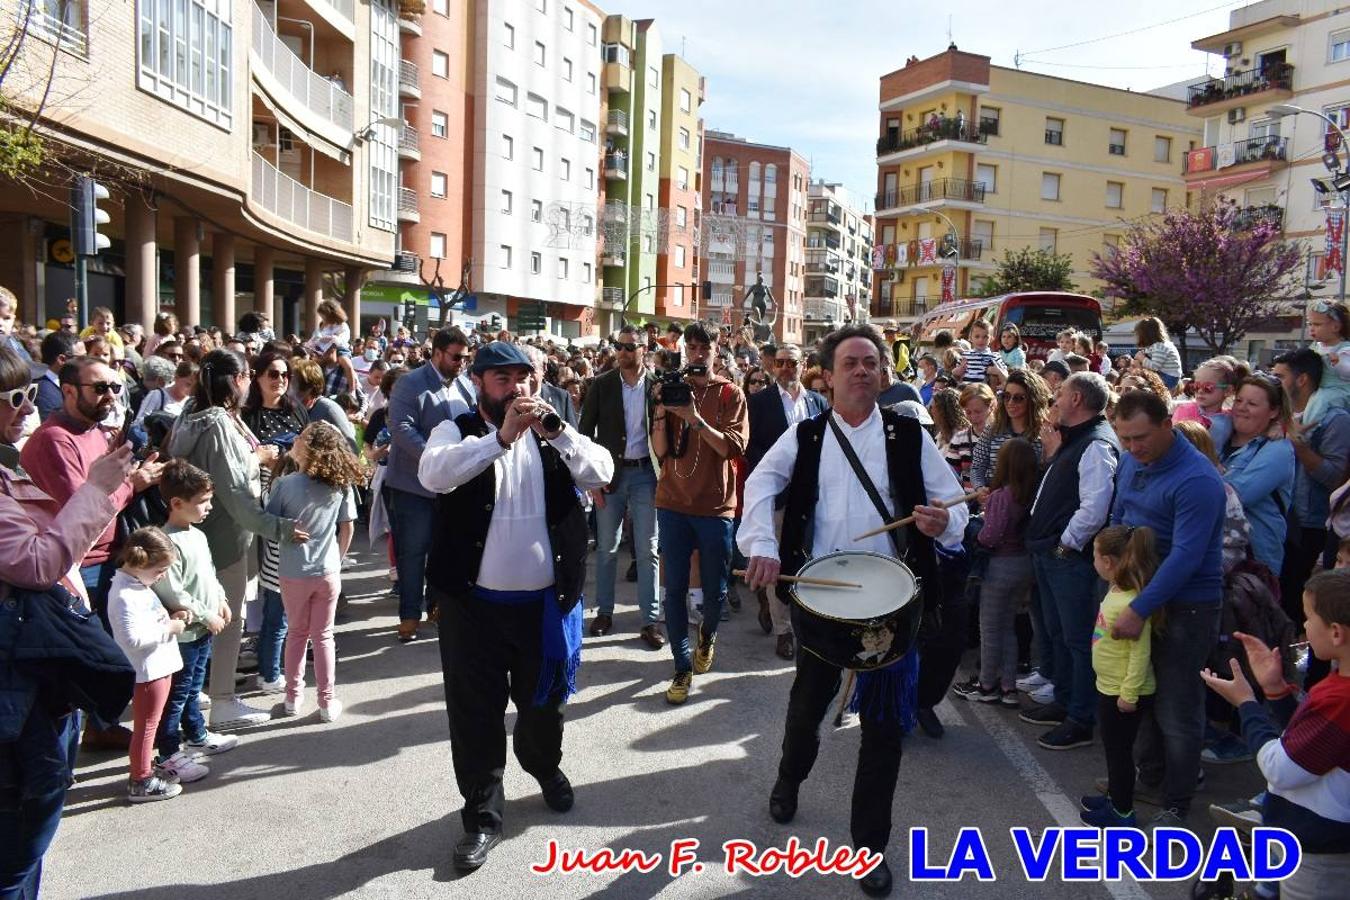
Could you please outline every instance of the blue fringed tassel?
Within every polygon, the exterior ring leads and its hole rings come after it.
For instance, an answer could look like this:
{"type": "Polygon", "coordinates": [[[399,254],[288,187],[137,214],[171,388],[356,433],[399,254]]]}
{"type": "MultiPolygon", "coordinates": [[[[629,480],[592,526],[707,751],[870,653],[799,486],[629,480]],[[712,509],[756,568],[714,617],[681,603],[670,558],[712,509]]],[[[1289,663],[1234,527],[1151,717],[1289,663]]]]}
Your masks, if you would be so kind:
{"type": "Polygon", "coordinates": [[[576,680],[581,660],[584,603],[580,598],[565,615],[560,610],[553,590],[549,588],[544,599],[542,619],[542,646],[543,654],[539,680],[533,700],[535,707],[542,707],[555,698],[554,702],[564,702],[576,692],[576,680]]]}
{"type": "Polygon", "coordinates": [[[896,663],[882,669],[857,673],[854,690],[848,705],[849,710],[874,721],[899,721],[904,732],[909,734],[917,724],[917,685],[920,665],[919,652],[916,646],[896,663]]]}

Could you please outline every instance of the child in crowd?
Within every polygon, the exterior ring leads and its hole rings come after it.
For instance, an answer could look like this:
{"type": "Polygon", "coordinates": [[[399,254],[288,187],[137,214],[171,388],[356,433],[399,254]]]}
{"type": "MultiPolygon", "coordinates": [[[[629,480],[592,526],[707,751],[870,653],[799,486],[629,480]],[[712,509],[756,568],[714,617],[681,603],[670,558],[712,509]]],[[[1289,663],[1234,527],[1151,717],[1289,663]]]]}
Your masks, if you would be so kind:
{"type": "Polygon", "coordinates": [[[1056,334],[1056,348],[1047,355],[1046,362],[1062,362],[1066,356],[1074,352],[1078,333],[1074,328],[1066,328],[1056,334]]]}
{"type": "Polygon", "coordinates": [[[1160,319],[1151,316],[1140,319],[1135,328],[1136,345],[1140,348],[1136,355],[1136,361],[1143,367],[1157,373],[1169,391],[1175,389],[1182,375],[1182,363],[1179,352],[1168,336],[1166,328],[1160,319]]]}
{"type": "Polygon", "coordinates": [[[1173,410],[1173,421],[1197,420],[1208,430],[1216,447],[1224,447],[1232,433],[1232,422],[1228,410],[1228,406],[1242,380],[1251,373],[1247,365],[1229,356],[1219,356],[1206,361],[1196,368],[1192,385],[1195,400],[1180,402],[1173,410]]]}
{"type": "Polygon", "coordinates": [[[1133,750],[1143,710],[1151,705],[1156,686],[1150,658],[1152,622],[1147,619],[1137,640],[1121,640],[1110,636],[1117,617],[1150,581],[1158,566],[1154,533],[1147,527],[1110,526],[1102,530],[1094,541],[1094,565],[1099,576],[1110,586],[1101,604],[1092,637],[1092,660],[1097,679],[1099,721],[1108,770],[1108,793],[1083,797],[1081,819],[1085,824],[1098,827],[1135,827],[1136,821],[1133,805],[1136,773],[1133,750]]]}
{"type": "Polygon", "coordinates": [[[970,329],[971,348],[963,354],[960,366],[960,376],[965,383],[986,382],[986,370],[990,368],[1002,369],[1004,364],[1000,354],[990,349],[990,329],[988,323],[977,320],[970,329]]]}
{"type": "Polygon", "coordinates": [[[320,327],[315,331],[309,346],[321,354],[331,346],[336,346],[339,352],[345,351],[350,355],[351,347],[351,333],[346,312],[336,300],[326,299],[318,304],[317,311],[320,321],[320,327]]]}
{"type": "MultiPolygon", "coordinates": [[[[258,687],[264,694],[277,694],[286,691],[282,665],[283,648],[288,629],[280,582],[280,544],[264,537],[259,540],[260,550],[259,591],[263,606],[257,646],[258,664],[258,687]]],[[[289,452],[293,445],[293,438],[288,437],[277,445],[282,452],[273,465],[260,467],[263,506],[269,502],[273,485],[282,477],[297,470],[294,458],[289,452]]]]}
{"type": "Polygon", "coordinates": [[[1015,438],[1004,443],[998,451],[994,473],[984,511],[983,523],[976,540],[992,554],[980,587],[980,676],[952,689],[965,699],[978,702],[996,702],[1008,708],[1019,708],[1016,688],[1018,648],[1013,619],[1033,582],[1032,562],[1023,540],[1027,517],[1035,495],[1039,468],[1035,448],[1025,439],[1015,438]]]}
{"type": "Polygon", "coordinates": [[[171,676],[184,666],[177,645],[177,637],[183,633],[192,615],[184,609],[170,615],[151,588],[165,574],[176,558],[175,546],[163,531],[154,527],[140,528],[128,537],[119,556],[119,568],[111,581],[108,611],[113,637],[135,670],[136,682],[133,695],[134,730],[130,748],[130,774],[127,799],[134,804],[174,798],[182,791],[180,783],[167,772],[156,772],[152,765],[152,748],[160,719],[170,690],[171,676]]]}
{"type": "Polygon", "coordinates": [[[209,668],[213,636],[220,633],[232,618],[224,589],[219,583],[205,535],[195,527],[210,513],[214,489],[209,474],[182,459],[167,462],[158,488],[169,509],[165,532],[177,550],[174,562],[152,590],[170,611],[185,611],[191,616],[177,643],[183,666],[173,678],[156,741],[160,768],[186,784],[209,775],[209,769],[194,759],[195,754],[213,755],[229,751],[239,744],[236,736],[210,733],[199,703],[209,668]]]}
{"type": "Polygon", "coordinates": [[[1314,341],[1313,348],[1323,357],[1324,367],[1320,385],[1309,400],[1301,416],[1304,427],[1318,422],[1328,409],[1335,407],[1350,407],[1350,310],[1342,303],[1321,301],[1313,304],[1308,314],[1309,332],[1314,341]]]}
{"type": "Polygon", "coordinates": [[[305,544],[283,544],[280,548],[279,569],[281,593],[288,627],[284,650],[286,687],[284,710],[286,716],[299,715],[303,705],[304,672],[307,643],[313,641],[315,677],[320,718],[329,723],[341,715],[342,703],[334,696],[335,662],[333,624],[341,589],[340,556],[337,544],[338,523],[351,523],[357,517],[351,489],[363,481],[364,474],[345,437],[329,422],[313,422],[304,429],[290,452],[299,470],[274,482],[266,509],[271,514],[294,519],[312,536],[305,544]]]}
{"type": "Polygon", "coordinates": [[[1303,854],[1297,871],[1279,885],[1282,900],[1342,896],[1350,873],[1350,571],[1340,569],[1318,573],[1307,582],[1303,595],[1306,634],[1312,655],[1333,665],[1332,674],[1315,684],[1300,703],[1297,689],[1285,681],[1282,655],[1248,634],[1233,634],[1242,643],[1252,673],[1265,695],[1265,705],[1259,703],[1236,658],[1231,661],[1231,681],[1207,669],[1200,674],[1209,687],[1239,710],[1244,734],[1268,783],[1262,802],[1263,825],[1288,829],[1298,838],[1303,854]]]}

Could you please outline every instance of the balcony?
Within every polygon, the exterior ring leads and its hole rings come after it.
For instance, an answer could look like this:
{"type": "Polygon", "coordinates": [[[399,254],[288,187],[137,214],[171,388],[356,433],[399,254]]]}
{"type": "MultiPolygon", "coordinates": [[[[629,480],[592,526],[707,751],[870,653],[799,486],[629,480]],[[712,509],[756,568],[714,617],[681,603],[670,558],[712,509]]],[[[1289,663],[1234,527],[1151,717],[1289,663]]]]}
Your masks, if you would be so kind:
{"type": "Polygon", "coordinates": [[[1294,68],[1290,63],[1273,62],[1256,68],[1234,72],[1220,79],[1212,79],[1201,84],[1193,85],[1188,89],[1187,108],[1190,113],[1203,116],[1211,116],[1229,109],[1249,104],[1273,102],[1291,97],[1294,68]]]}
{"type": "Polygon", "coordinates": [[[253,73],[274,101],[297,113],[309,112],[301,120],[315,118],[320,127],[326,126],[327,138],[345,148],[354,129],[354,98],[339,83],[312,70],[281,40],[267,16],[258,6],[254,5],[251,55],[255,58],[257,70],[253,73]]]}
{"type": "Polygon", "coordinates": [[[920,152],[908,154],[912,156],[925,152],[929,145],[940,142],[951,141],[974,145],[986,145],[988,135],[982,124],[977,126],[962,118],[944,117],[931,119],[928,123],[904,132],[889,132],[877,140],[877,158],[881,158],[914,150],[920,152]]]}
{"type": "Polygon", "coordinates": [[[805,269],[806,273],[837,274],[840,270],[839,258],[832,254],[813,250],[806,254],[805,263],[805,269]]]}
{"type": "Polygon", "coordinates": [[[806,297],[825,298],[835,298],[839,296],[839,282],[833,277],[806,277],[804,285],[804,293],[806,297]]]}
{"type": "Polygon", "coordinates": [[[612,248],[607,246],[602,253],[602,265],[606,267],[616,267],[621,268],[626,265],[626,254],[624,250],[619,247],[612,248]]]}
{"type": "Polygon", "coordinates": [[[1269,170],[1287,162],[1288,138],[1275,135],[1270,135],[1233,143],[1206,147],[1190,151],[1185,155],[1183,175],[1188,176],[1202,176],[1210,172],[1226,170],[1233,167],[1262,162],[1269,170]]]}
{"type": "Polygon", "coordinates": [[[627,224],[628,220],[628,204],[618,201],[607,201],[604,206],[603,213],[604,223],[627,224]]]}
{"type": "Polygon", "coordinates": [[[1233,228],[1237,230],[1249,230],[1261,225],[1268,225],[1277,230],[1282,230],[1284,209],[1275,203],[1262,205],[1242,207],[1236,210],[1232,224],[1233,228]]]}
{"type": "Polygon", "coordinates": [[[420,222],[420,211],[419,197],[414,189],[401,186],[398,190],[398,220],[402,222],[415,223],[420,222]]]}
{"type": "Polygon", "coordinates": [[[809,213],[809,222],[815,224],[826,224],[839,225],[841,221],[840,213],[833,211],[813,211],[809,213]]]}
{"type": "Polygon", "coordinates": [[[423,32],[419,19],[415,18],[410,18],[400,15],[398,19],[398,25],[400,33],[415,37],[421,36],[423,32]]]}
{"type": "Polygon", "coordinates": [[[420,99],[422,95],[420,87],[420,75],[417,65],[407,60],[400,60],[399,69],[399,96],[410,99],[420,99]]]}
{"type": "Polygon", "coordinates": [[[626,155],[621,153],[614,153],[605,155],[604,164],[604,175],[605,179],[626,180],[628,175],[628,159],[626,155]]]}
{"type": "Polygon", "coordinates": [[[399,136],[398,152],[401,159],[416,161],[421,160],[420,147],[420,139],[418,129],[404,121],[399,136]]]}
{"type": "Polygon", "coordinates": [[[281,172],[255,151],[252,156],[251,200],[269,213],[294,225],[328,238],[348,243],[353,241],[353,211],[351,205],[308,188],[281,172]]]}
{"type": "Polygon", "coordinates": [[[886,191],[878,194],[875,201],[878,216],[896,212],[907,207],[955,205],[966,204],[971,206],[984,204],[986,188],[985,183],[952,178],[944,178],[906,186],[897,190],[886,191]]]}
{"type": "Polygon", "coordinates": [[[608,113],[605,129],[605,134],[613,136],[627,136],[629,133],[629,119],[627,111],[616,109],[612,109],[608,113]]]}
{"type": "Polygon", "coordinates": [[[83,4],[57,2],[57,0],[20,0],[18,14],[20,21],[17,27],[22,28],[24,7],[28,8],[26,33],[39,39],[82,55],[88,54],[88,40],[84,28],[83,4]]]}
{"type": "Polygon", "coordinates": [[[390,268],[390,271],[403,274],[414,274],[419,271],[421,259],[419,255],[410,251],[401,250],[396,252],[393,263],[390,268]]]}
{"type": "Polygon", "coordinates": [[[842,322],[847,316],[846,305],[840,301],[816,297],[806,297],[803,302],[803,318],[812,321],[827,321],[842,322]]]}
{"type": "Polygon", "coordinates": [[[632,72],[631,63],[631,51],[624,44],[603,44],[602,53],[604,64],[602,79],[607,91],[611,93],[628,93],[631,89],[632,72]]]}
{"type": "Polygon", "coordinates": [[[806,245],[808,249],[820,249],[839,250],[841,245],[839,238],[827,232],[821,233],[813,234],[808,237],[806,245]]]}
{"type": "Polygon", "coordinates": [[[603,306],[608,308],[622,310],[626,303],[626,296],[624,288],[618,287],[607,286],[602,288],[601,301],[603,306]]]}

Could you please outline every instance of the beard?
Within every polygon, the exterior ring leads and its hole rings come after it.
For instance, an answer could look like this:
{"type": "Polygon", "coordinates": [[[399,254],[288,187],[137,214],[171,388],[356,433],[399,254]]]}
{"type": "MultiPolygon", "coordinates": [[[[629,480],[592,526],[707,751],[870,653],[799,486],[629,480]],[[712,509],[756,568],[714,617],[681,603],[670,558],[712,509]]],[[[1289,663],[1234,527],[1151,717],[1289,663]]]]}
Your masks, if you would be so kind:
{"type": "Polygon", "coordinates": [[[493,399],[485,395],[480,395],[479,400],[480,409],[486,419],[499,429],[504,421],[508,406],[517,398],[513,395],[498,399],[493,399]]]}
{"type": "Polygon", "coordinates": [[[107,417],[114,404],[101,401],[88,402],[82,397],[77,399],[76,404],[77,411],[88,420],[96,423],[101,421],[107,417]]]}

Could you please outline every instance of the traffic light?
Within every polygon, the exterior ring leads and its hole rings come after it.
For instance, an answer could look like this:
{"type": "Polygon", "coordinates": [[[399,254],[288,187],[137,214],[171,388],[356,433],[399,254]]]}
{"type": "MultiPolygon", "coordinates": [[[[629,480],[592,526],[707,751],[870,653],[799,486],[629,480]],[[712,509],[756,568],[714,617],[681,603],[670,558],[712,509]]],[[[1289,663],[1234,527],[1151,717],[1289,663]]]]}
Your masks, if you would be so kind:
{"type": "Polygon", "coordinates": [[[100,227],[109,224],[109,214],[98,206],[99,201],[110,199],[108,189],[88,176],[77,176],[71,192],[72,219],[71,234],[75,255],[84,257],[95,256],[110,246],[110,239],[99,231],[100,227]]]}
{"type": "Polygon", "coordinates": [[[517,313],[517,329],[522,332],[529,331],[543,331],[546,325],[546,307],[541,303],[526,304],[522,303],[517,313]]]}

